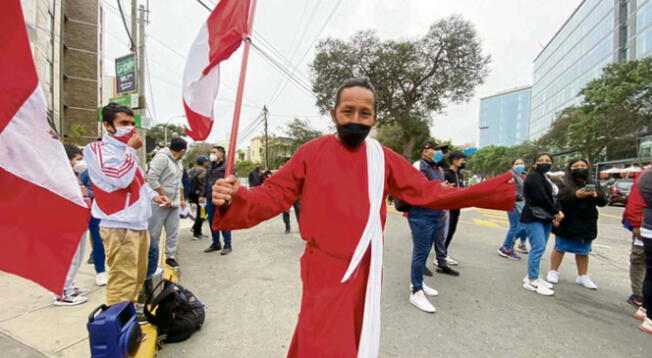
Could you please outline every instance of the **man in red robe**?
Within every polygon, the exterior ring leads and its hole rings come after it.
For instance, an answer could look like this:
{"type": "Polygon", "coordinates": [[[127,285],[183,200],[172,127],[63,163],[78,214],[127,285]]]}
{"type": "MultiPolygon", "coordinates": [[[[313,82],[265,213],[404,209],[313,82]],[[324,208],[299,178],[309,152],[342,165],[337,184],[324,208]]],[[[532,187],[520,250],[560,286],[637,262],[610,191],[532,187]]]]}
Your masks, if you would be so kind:
{"type": "MultiPolygon", "coordinates": [[[[370,270],[371,248],[367,249],[357,268],[347,280],[342,279],[366,228],[371,204],[366,147],[372,144],[364,140],[377,119],[375,93],[366,79],[357,79],[346,81],[338,91],[331,115],[337,127],[337,134],[322,136],[302,145],[284,167],[261,186],[249,189],[242,187],[234,176],[218,180],[213,188],[212,201],[219,209],[213,223],[214,230],[230,230],[248,228],[288,210],[300,195],[302,202],[302,214],[300,218],[300,232],[307,246],[300,261],[303,290],[300,314],[288,357],[377,357],[378,342],[370,342],[376,349],[366,349],[369,342],[360,344],[362,327],[367,315],[365,308],[366,285],[370,270]]],[[[515,193],[511,174],[505,174],[469,188],[449,188],[436,181],[429,181],[405,159],[390,149],[382,146],[384,158],[384,187],[381,191],[383,203],[388,194],[414,205],[436,209],[457,209],[473,206],[492,209],[513,210],[515,193]]],[[[386,205],[379,205],[379,214],[383,227],[386,219],[386,205]]]]}

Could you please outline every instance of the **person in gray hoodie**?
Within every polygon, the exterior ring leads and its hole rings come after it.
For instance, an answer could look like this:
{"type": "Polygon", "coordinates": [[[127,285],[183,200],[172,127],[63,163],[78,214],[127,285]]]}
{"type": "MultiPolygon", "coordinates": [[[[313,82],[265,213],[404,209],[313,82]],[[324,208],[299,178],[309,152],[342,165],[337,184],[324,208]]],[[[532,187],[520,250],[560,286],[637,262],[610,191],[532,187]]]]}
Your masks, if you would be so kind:
{"type": "Polygon", "coordinates": [[[160,149],[150,163],[149,169],[146,180],[150,187],[161,195],[169,199],[169,204],[162,206],[152,204],[152,215],[149,221],[148,229],[151,238],[148,259],[147,277],[151,277],[157,269],[159,258],[159,245],[162,229],[165,228],[166,236],[166,264],[173,268],[177,268],[176,254],[178,245],[179,215],[180,208],[184,210],[186,203],[183,192],[182,178],[183,170],[182,159],[187,149],[187,142],[181,138],[172,138],[169,148],[160,149]]]}

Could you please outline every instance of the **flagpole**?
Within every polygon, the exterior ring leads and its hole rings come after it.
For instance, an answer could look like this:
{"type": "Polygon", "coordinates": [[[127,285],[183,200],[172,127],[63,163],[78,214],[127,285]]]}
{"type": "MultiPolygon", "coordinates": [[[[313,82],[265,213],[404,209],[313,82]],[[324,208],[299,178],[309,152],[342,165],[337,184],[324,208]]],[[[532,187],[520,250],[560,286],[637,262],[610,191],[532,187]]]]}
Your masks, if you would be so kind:
{"type": "Polygon", "coordinates": [[[225,171],[225,177],[232,174],[234,165],[237,137],[242,103],[246,73],[250,48],[250,38],[252,31],[257,0],[252,0],[247,32],[247,35],[245,39],[244,50],[243,54],[235,104],[233,120],[231,131],[227,160],[225,171]]]}

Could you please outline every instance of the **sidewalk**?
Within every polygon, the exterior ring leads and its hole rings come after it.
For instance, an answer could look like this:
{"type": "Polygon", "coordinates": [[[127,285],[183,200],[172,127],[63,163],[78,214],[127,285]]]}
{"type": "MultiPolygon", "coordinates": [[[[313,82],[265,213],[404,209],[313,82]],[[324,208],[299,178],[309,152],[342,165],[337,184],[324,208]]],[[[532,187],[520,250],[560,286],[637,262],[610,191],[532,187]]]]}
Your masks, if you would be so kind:
{"type": "MultiPolygon", "coordinates": [[[[80,287],[89,289],[88,302],[77,306],[54,306],[52,294],[40,286],[32,282],[4,272],[0,272],[0,287],[3,287],[4,294],[0,298],[0,306],[4,308],[0,312],[0,350],[2,356],[21,358],[41,358],[45,357],[68,358],[90,357],[88,337],[86,326],[88,316],[92,310],[103,303],[105,298],[105,287],[96,287],[94,266],[86,263],[89,256],[90,242],[86,246],[86,251],[81,269],[76,278],[76,284],[80,287]]],[[[182,218],[180,230],[182,245],[189,240],[188,228],[192,226],[192,220],[182,218]]]]}

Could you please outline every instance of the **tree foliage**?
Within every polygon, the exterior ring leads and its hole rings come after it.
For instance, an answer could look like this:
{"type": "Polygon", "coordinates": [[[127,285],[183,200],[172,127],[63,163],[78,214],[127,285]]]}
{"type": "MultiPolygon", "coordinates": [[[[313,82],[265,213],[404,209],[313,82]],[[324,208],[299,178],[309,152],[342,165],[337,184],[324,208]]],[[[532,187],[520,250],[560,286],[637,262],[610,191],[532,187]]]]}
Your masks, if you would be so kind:
{"type": "Polygon", "coordinates": [[[487,68],[490,58],[482,54],[481,45],[473,25],[459,16],[452,16],[434,23],[423,37],[409,40],[381,40],[374,31],[365,31],[357,33],[348,41],[330,38],[318,42],[315,59],[311,65],[313,77],[313,90],[317,97],[317,105],[324,114],[330,110],[338,87],[348,78],[365,76],[370,79],[377,93],[378,123],[380,127],[394,124],[399,131],[394,130],[403,144],[399,151],[406,157],[410,157],[420,138],[427,135],[432,113],[442,112],[448,103],[464,103],[473,96],[475,87],[483,83],[488,73],[487,68]]]}
{"type": "Polygon", "coordinates": [[[164,147],[167,146],[172,138],[185,136],[183,127],[178,125],[170,124],[158,124],[154,126],[147,132],[147,136],[153,139],[155,144],[160,147],[164,147]],[[167,144],[165,138],[165,130],[167,127],[167,144]]]}
{"type": "Polygon", "coordinates": [[[287,126],[286,132],[289,137],[292,138],[292,152],[296,151],[299,147],[310,140],[322,135],[322,132],[311,127],[307,120],[302,120],[298,118],[294,118],[287,126]]]}
{"type": "Polygon", "coordinates": [[[247,160],[242,160],[244,161],[239,161],[235,163],[235,167],[236,173],[238,177],[247,177],[249,174],[254,168],[255,164],[251,161],[247,160]]]}

